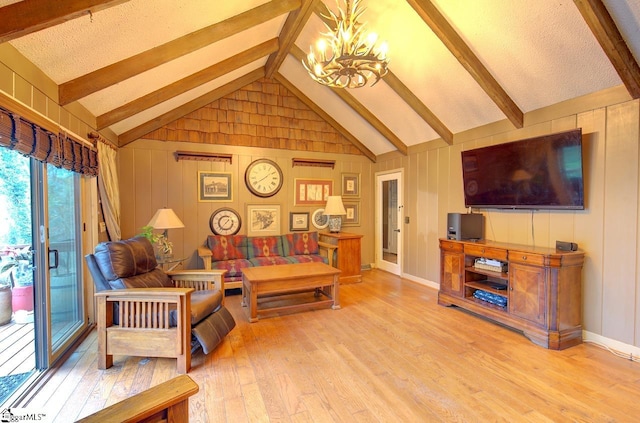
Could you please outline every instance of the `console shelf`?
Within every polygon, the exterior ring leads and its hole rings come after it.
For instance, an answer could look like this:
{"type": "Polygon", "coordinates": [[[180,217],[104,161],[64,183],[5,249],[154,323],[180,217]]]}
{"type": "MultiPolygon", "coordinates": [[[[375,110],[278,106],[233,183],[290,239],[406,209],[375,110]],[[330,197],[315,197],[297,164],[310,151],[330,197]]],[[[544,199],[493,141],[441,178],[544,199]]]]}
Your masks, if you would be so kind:
{"type": "MultiPolygon", "coordinates": [[[[553,249],[502,243],[461,241],[440,239],[441,264],[438,303],[445,306],[458,306],[520,331],[534,343],[549,349],[564,349],[582,342],[581,276],[585,253],[578,251],[557,251],[553,249]],[[508,272],[496,272],[472,266],[478,258],[497,260],[508,265],[508,272]],[[490,302],[475,297],[474,293],[479,290],[498,296],[490,298],[490,302]],[[505,299],[507,304],[503,307],[492,303],[495,299],[501,302],[505,299]]],[[[479,292],[476,296],[489,296],[479,292]]]]}
{"type": "Polygon", "coordinates": [[[508,285],[504,285],[505,289],[498,289],[491,286],[489,282],[485,281],[481,281],[479,282],[468,282],[464,285],[471,288],[482,290],[488,292],[508,298],[507,289],[508,285]]]}

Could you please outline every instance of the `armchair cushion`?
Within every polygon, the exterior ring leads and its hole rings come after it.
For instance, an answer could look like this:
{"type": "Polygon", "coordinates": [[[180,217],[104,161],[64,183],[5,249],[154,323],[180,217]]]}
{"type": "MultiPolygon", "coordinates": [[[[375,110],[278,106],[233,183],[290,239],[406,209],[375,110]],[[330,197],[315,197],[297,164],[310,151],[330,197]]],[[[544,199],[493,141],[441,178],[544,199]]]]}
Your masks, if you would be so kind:
{"type": "Polygon", "coordinates": [[[204,353],[207,354],[214,349],[231,330],[236,326],[236,322],[226,307],[222,307],[219,311],[209,316],[201,322],[198,326],[193,328],[192,331],[194,335],[198,340],[202,347],[204,353]]]}
{"type": "Polygon", "coordinates": [[[205,290],[193,292],[191,296],[191,321],[193,327],[222,306],[223,295],[220,290],[213,291],[205,290]]]}
{"type": "Polygon", "coordinates": [[[239,259],[245,259],[247,256],[247,238],[243,235],[234,235],[230,236],[220,235],[209,235],[207,239],[207,245],[212,253],[212,259],[217,261],[239,259]]]}
{"type": "Polygon", "coordinates": [[[306,255],[319,253],[318,234],[317,232],[301,232],[297,233],[290,233],[285,235],[283,240],[285,253],[286,256],[306,255]]]}
{"type": "Polygon", "coordinates": [[[94,254],[96,264],[111,289],[163,287],[172,287],[171,279],[164,272],[157,268],[157,263],[152,244],[142,237],[136,237],[128,240],[101,243],[97,245],[94,254]]]}
{"type": "Polygon", "coordinates": [[[248,246],[249,250],[249,257],[250,259],[258,257],[272,257],[283,256],[281,237],[279,236],[268,236],[266,237],[250,237],[248,246]]]}
{"type": "Polygon", "coordinates": [[[174,287],[173,286],[172,282],[168,275],[161,270],[157,268],[149,272],[124,278],[120,278],[108,282],[112,289],[146,288],[174,287]]]}
{"type": "Polygon", "coordinates": [[[250,261],[246,259],[237,259],[233,260],[214,261],[210,264],[212,269],[226,270],[225,276],[225,280],[230,281],[242,280],[242,268],[251,267],[252,265],[250,261]]]}
{"type": "Polygon", "coordinates": [[[266,257],[256,257],[249,260],[253,266],[267,266],[283,264],[292,264],[286,257],[278,256],[268,256],[266,257]]]}

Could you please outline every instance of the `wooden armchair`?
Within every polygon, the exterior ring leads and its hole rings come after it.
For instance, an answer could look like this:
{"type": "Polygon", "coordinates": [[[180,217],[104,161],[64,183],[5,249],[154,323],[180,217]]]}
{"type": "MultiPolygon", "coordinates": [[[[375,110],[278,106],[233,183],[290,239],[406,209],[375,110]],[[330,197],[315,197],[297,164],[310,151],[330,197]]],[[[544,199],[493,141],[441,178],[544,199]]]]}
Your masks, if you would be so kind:
{"type": "Polygon", "coordinates": [[[98,335],[98,368],[103,369],[113,366],[113,355],[177,358],[177,373],[187,373],[191,368],[191,353],[201,346],[205,354],[214,349],[235,326],[235,321],[224,305],[223,270],[188,270],[165,273],[158,268],[152,245],[146,238],[138,237],[130,240],[100,243],[93,254],[85,256],[96,287],[96,316],[98,335]]]}

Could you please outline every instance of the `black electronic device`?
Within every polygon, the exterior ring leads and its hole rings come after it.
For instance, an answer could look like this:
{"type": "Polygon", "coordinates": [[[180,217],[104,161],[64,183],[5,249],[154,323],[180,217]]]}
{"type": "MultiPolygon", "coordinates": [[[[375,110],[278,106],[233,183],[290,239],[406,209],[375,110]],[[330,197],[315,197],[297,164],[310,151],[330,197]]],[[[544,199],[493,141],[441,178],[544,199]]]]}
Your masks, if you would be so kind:
{"type": "Polygon", "coordinates": [[[577,251],[578,249],[578,245],[577,243],[561,241],[556,241],[556,249],[560,251],[577,251]]]}
{"type": "Polygon", "coordinates": [[[582,129],[569,131],[469,150],[462,152],[462,163],[465,207],[482,208],[534,209],[584,209],[584,193],[582,139],[582,129]]]}
{"type": "Polygon", "coordinates": [[[484,217],[482,214],[474,213],[470,214],[452,213],[448,213],[447,220],[447,238],[451,240],[478,240],[483,239],[484,225],[484,217]]]}

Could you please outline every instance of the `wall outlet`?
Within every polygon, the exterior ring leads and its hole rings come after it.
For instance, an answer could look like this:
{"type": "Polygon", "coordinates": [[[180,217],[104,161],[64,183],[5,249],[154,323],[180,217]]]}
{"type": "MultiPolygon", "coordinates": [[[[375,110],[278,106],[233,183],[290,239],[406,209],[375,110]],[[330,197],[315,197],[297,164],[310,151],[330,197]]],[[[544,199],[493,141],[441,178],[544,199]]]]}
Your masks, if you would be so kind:
{"type": "Polygon", "coordinates": [[[99,222],[99,230],[102,234],[102,232],[106,232],[106,226],[105,222],[99,222]]]}
{"type": "Polygon", "coordinates": [[[410,219],[409,216],[405,216],[404,221],[405,224],[409,224],[410,223],[410,219]]]}

